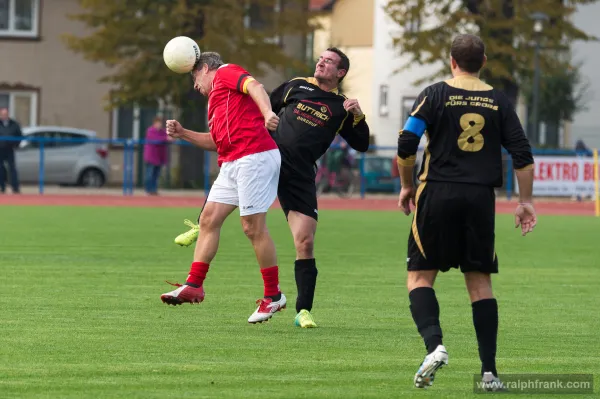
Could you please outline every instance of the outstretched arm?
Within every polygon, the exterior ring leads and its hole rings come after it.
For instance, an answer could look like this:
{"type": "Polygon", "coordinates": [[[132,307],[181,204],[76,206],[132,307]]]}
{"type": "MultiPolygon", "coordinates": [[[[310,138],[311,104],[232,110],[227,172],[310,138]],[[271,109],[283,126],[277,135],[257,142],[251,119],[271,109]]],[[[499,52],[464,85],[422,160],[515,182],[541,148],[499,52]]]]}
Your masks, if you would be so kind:
{"type": "Polygon", "coordinates": [[[217,149],[216,144],[209,133],[201,133],[193,131],[184,128],[180,138],[194,145],[207,151],[211,151],[216,152],[217,149]]]}
{"type": "Polygon", "coordinates": [[[168,136],[174,138],[179,138],[184,140],[204,150],[209,151],[217,151],[216,144],[209,133],[201,133],[186,129],[184,129],[178,121],[174,120],[168,120],[166,124],[166,128],[168,136]]]}

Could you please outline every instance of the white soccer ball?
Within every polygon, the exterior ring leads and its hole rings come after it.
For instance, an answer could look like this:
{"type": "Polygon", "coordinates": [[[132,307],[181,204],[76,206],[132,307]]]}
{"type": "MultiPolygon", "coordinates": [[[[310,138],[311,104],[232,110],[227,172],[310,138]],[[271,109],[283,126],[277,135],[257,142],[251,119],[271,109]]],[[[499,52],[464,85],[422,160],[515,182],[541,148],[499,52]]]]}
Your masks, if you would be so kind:
{"type": "Polygon", "coordinates": [[[166,45],[163,51],[163,59],[168,68],[174,72],[181,74],[191,72],[201,53],[198,44],[191,38],[184,36],[179,36],[170,40],[166,45]]]}

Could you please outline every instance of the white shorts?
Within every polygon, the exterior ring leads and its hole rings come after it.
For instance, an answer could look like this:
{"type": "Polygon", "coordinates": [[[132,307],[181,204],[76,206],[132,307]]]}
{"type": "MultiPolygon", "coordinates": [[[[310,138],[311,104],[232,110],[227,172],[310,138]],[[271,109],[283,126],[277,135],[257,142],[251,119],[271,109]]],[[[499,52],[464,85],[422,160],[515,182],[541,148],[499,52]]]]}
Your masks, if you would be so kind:
{"type": "Polygon", "coordinates": [[[245,216],[262,213],[266,213],[277,197],[277,193],[281,162],[281,157],[278,149],[267,151],[246,156],[231,162],[224,162],[221,166],[220,171],[210,190],[207,201],[232,205],[240,207],[240,216],[245,216]]]}

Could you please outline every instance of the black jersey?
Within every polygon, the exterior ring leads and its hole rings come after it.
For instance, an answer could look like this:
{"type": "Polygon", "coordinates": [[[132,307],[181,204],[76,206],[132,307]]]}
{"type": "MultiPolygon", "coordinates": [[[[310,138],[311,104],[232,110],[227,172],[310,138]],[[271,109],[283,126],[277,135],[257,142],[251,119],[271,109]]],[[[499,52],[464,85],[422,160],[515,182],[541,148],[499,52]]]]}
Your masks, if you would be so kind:
{"type": "MultiPolygon", "coordinates": [[[[530,145],[514,108],[504,94],[473,76],[460,76],[428,87],[420,94],[414,104],[411,115],[424,121],[428,142],[419,177],[420,181],[436,181],[477,184],[498,187],[502,185],[503,176],[501,147],[505,147],[512,156],[515,169],[531,168],[534,164],[530,145]]],[[[420,138],[418,132],[410,132],[410,126],[417,126],[409,120],[404,130],[400,132],[398,143],[399,163],[410,163],[416,152],[420,138]]]]}
{"type": "Polygon", "coordinates": [[[297,174],[307,178],[314,179],[315,175],[315,163],[327,151],[337,134],[341,135],[353,149],[363,152],[367,151],[369,144],[369,129],[364,116],[357,117],[344,109],[343,104],[346,98],[335,89],[329,92],[319,88],[315,78],[295,78],[281,85],[273,91],[270,97],[273,111],[279,116],[280,120],[278,127],[272,134],[280,150],[282,157],[282,168],[293,169],[297,174]]]}

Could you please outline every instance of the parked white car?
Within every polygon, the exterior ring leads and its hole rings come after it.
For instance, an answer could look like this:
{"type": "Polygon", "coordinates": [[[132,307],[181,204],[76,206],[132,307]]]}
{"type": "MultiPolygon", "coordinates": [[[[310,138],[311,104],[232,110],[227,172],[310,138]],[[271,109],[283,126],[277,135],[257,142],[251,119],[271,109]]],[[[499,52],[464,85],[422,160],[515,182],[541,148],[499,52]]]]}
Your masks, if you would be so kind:
{"type": "MultiPolygon", "coordinates": [[[[49,184],[72,185],[78,185],[88,187],[100,187],[106,183],[109,175],[108,151],[107,146],[102,143],[91,142],[96,136],[95,131],[66,127],[44,126],[22,128],[23,137],[42,138],[49,140],[55,140],[59,139],[66,140],[73,139],[79,141],[75,142],[45,141],[44,146],[44,182],[49,184]]],[[[37,183],[39,179],[40,153],[40,141],[23,140],[15,153],[17,169],[20,181],[24,183],[37,183]]]]}

